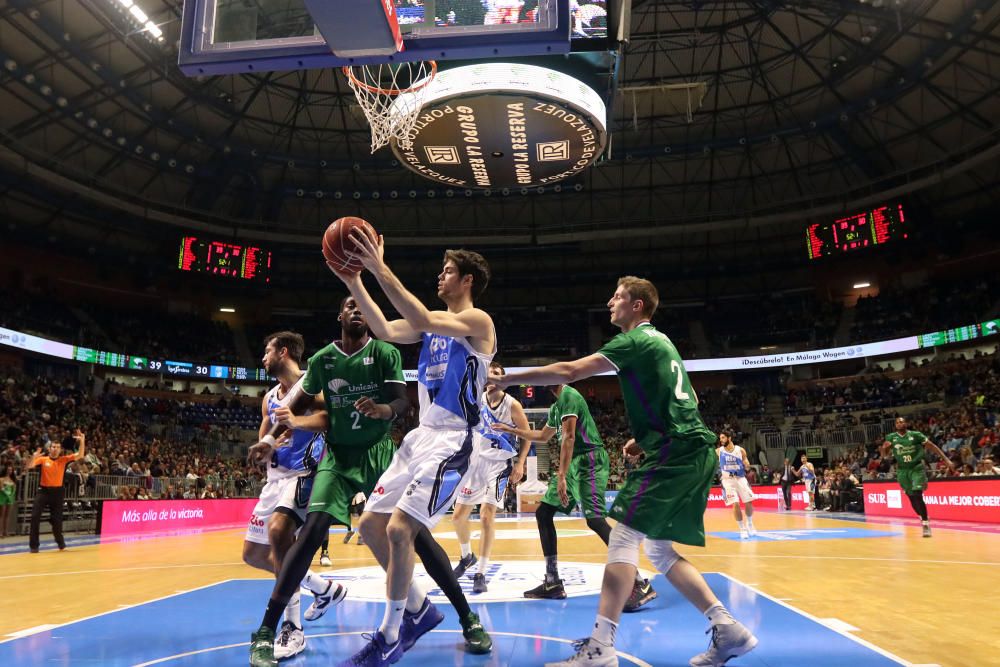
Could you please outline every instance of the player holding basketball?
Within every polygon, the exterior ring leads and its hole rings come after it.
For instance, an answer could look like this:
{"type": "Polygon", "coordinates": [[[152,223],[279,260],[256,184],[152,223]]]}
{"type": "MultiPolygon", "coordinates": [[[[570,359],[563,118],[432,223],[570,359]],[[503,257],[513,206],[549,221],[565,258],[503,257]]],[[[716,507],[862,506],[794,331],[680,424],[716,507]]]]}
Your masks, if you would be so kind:
{"type": "Polygon", "coordinates": [[[738,523],[741,539],[746,539],[757,534],[753,522],[753,501],[755,497],[746,478],[746,469],[750,466],[745,450],[734,443],[730,435],[724,432],[719,434],[720,446],[716,451],[718,455],[722,486],[725,494],[725,505],[734,505],[734,515],[738,523]],[[746,523],[744,523],[740,507],[741,501],[744,505],[746,512],[746,523]]]}
{"type": "MultiPolygon", "coordinates": [[[[357,247],[356,254],[403,318],[389,322],[365,288],[360,275],[331,267],[356,299],[374,334],[383,340],[404,343],[422,342],[418,368],[420,425],[406,435],[395,458],[370,495],[358,529],[387,573],[387,599],[384,618],[366,646],[341,666],[360,665],[379,667],[397,662],[405,650],[443,619],[439,612],[425,612],[423,605],[431,606],[413,579],[415,537],[425,529],[433,529],[450,507],[468,471],[480,438],[481,402],[490,363],[496,352],[496,335],[491,317],[472,303],[485,289],[491,273],[484,257],[466,250],[447,250],[438,280],[438,293],[448,310],[428,310],[398,279],[384,262],[384,239],[357,228],[350,234],[357,247]]],[[[493,643],[472,610],[460,615],[467,651],[487,654],[493,643]]]]}
{"type": "MultiPolygon", "coordinates": [[[[605,497],[610,467],[608,456],[586,401],[576,389],[562,383],[550,388],[557,401],[550,407],[545,427],[540,430],[527,430],[500,424],[494,426],[495,430],[511,433],[530,441],[545,443],[558,434],[561,442],[557,473],[549,477],[548,489],[536,511],[536,520],[546,564],[546,572],[542,584],[523,593],[528,598],[564,599],[567,594],[558,573],[557,556],[557,534],[553,518],[558,511],[569,515],[578,504],[589,528],[607,545],[612,530],[606,519],[607,515],[605,497]]],[[[636,571],[632,593],[625,607],[626,611],[634,611],[657,596],[651,585],[636,571]]]]}
{"type": "Polygon", "coordinates": [[[921,432],[909,430],[905,417],[897,417],[895,421],[896,431],[886,436],[880,452],[884,458],[891,452],[896,460],[897,470],[897,481],[909,500],[912,508],[921,517],[923,538],[931,537],[927,508],[922,494],[927,485],[927,478],[924,466],[925,450],[930,450],[944,461],[953,475],[958,473],[944,452],[921,432]]]}
{"type": "Polygon", "coordinates": [[[644,453],[645,459],[630,472],[609,513],[618,522],[611,533],[598,614],[591,636],[579,643],[577,653],[556,667],[619,665],[613,645],[621,613],[632,587],[643,543],[650,562],[713,624],[709,650],[690,659],[692,667],[718,667],[756,647],[757,639],[725,609],[696,568],[673,549],[673,541],[704,547],[705,539],[703,517],[716,466],[715,435],[703,423],[698,408],[698,402],[678,352],[668,337],[649,323],[658,305],[657,289],[650,281],[630,276],[621,278],[608,304],[612,323],[623,331],[596,353],[573,362],[564,362],[492,379],[502,385],[569,383],[606,372],[617,372],[634,438],[627,443],[624,454],[635,460],[644,453]]]}
{"type": "MultiPolygon", "coordinates": [[[[528,422],[520,402],[492,384],[487,384],[483,398],[481,431],[484,436],[478,456],[473,463],[456,501],[453,520],[461,551],[461,559],[454,573],[460,578],[467,569],[478,562],[478,569],[473,578],[473,593],[487,593],[486,575],[495,534],[495,517],[497,508],[502,507],[508,482],[516,485],[524,475],[524,462],[531,444],[522,438],[518,451],[511,435],[495,432],[491,427],[495,424],[502,424],[527,430],[528,422]],[[475,505],[480,505],[480,520],[482,525],[480,537],[480,557],[477,559],[471,548],[470,515],[475,505]],[[513,457],[517,457],[517,464],[513,463],[513,457]]],[[[492,372],[501,376],[505,373],[502,365],[494,361],[489,365],[492,372]]]]}
{"type": "Polygon", "coordinates": [[[797,476],[801,478],[805,486],[806,502],[806,511],[815,511],[816,476],[813,464],[809,462],[806,454],[801,455],[800,466],[796,473],[797,476]]]}
{"type": "MultiPolygon", "coordinates": [[[[249,565],[279,575],[283,561],[305,520],[307,504],[314,481],[313,475],[324,454],[325,439],[322,433],[327,430],[326,414],[319,411],[309,428],[295,428],[289,431],[288,423],[282,419],[293,409],[308,413],[313,399],[302,390],[300,363],[304,345],[301,335],[288,331],[273,333],[265,339],[265,351],[262,361],[268,375],[278,378],[278,384],[266,393],[261,405],[262,417],[258,438],[266,447],[257,447],[254,453],[263,456],[266,450],[267,480],[249,522],[243,548],[243,561],[249,565]],[[286,435],[288,439],[279,446],[276,439],[286,435]]],[[[297,587],[284,610],[284,622],[274,650],[277,659],[289,658],[305,649],[300,612],[300,595],[297,587]]],[[[316,595],[325,592],[330,584],[308,569],[301,583],[316,595]]]]}
{"type": "MultiPolygon", "coordinates": [[[[315,429],[328,422],[327,440],[330,444],[316,474],[306,520],[298,539],[286,555],[260,628],[252,637],[250,664],[255,667],[275,666],[274,633],[284,605],[297,592],[298,584],[334,521],[350,527],[351,505],[358,496],[371,489],[393,459],[396,447],[389,436],[392,418],[408,409],[400,353],[391,344],[371,339],[367,323],[353,298],[348,296],[340,304],[341,338],[316,353],[310,360],[302,385],[306,395],[315,391],[315,398],[324,408],[310,415],[298,417],[288,410],[279,414],[280,423],[294,428],[315,429]]],[[[416,539],[415,547],[428,572],[458,612],[471,610],[453,574],[446,552],[424,530],[416,539]]],[[[343,586],[320,580],[324,585],[305,614],[306,620],[317,620],[346,596],[343,586]]],[[[428,631],[443,620],[443,616],[421,595],[417,614],[404,618],[404,630],[414,634],[428,631]],[[422,622],[416,627],[414,616],[422,622]]]]}

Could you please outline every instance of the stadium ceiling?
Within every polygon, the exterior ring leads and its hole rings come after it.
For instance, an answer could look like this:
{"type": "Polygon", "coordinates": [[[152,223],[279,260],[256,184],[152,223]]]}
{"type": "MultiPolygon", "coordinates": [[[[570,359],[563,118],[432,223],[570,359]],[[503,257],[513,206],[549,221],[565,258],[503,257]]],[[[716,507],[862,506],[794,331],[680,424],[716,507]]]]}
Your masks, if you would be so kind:
{"type": "Polygon", "coordinates": [[[902,196],[942,218],[996,205],[1000,194],[1000,2],[899,0],[770,2],[633,0],[630,37],[618,63],[618,91],[610,108],[612,138],[610,155],[581,178],[539,191],[469,192],[433,185],[396,165],[388,151],[371,156],[367,126],[339,72],[320,70],[187,78],[176,67],[181,0],[134,0],[140,12],[125,10],[119,0],[9,0],[0,11],[0,94],[3,111],[0,180],[5,217],[48,227],[73,216],[114,234],[165,225],[310,245],[332,217],[361,214],[392,234],[429,244],[461,234],[488,243],[516,244],[591,241],[617,236],[729,237],[764,231],[800,245],[802,221],[902,196]],[[676,105],[676,90],[701,90],[690,112],[676,105]]]}

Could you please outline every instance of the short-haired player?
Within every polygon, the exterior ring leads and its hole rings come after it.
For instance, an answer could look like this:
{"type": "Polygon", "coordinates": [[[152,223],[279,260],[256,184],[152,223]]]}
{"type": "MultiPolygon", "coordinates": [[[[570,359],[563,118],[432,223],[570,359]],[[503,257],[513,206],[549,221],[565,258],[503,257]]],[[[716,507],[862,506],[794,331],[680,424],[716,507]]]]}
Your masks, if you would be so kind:
{"type": "Polygon", "coordinates": [[[928,483],[924,467],[925,451],[933,452],[946,464],[952,474],[958,474],[954,466],[941,449],[921,432],[908,429],[907,420],[901,416],[895,419],[895,431],[887,435],[880,449],[883,457],[892,454],[896,461],[897,481],[908,498],[913,509],[921,519],[923,537],[927,538],[931,536],[927,507],[922,495],[928,483]]]}
{"type": "Polygon", "coordinates": [[[800,466],[795,474],[802,479],[805,489],[805,493],[806,511],[815,511],[816,475],[814,465],[809,462],[807,454],[802,454],[800,460],[800,466]]]}
{"type": "MultiPolygon", "coordinates": [[[[461,551],[461,558],[454,574],[459,578],[473,565],[478,563],[478,568],[473,578],[473,593],[485,593],[488,589],[486,577],[495,534],[495,518],[497,509],[503,505],[508,484],[517,484],[523,476],[525,459],[530,448],[530,442],[521,438],[519,448],[511,435],[494,431],[491,426],[498,423],[525,429],[530,426],[519,401],[493,384],[488,383],[483,398],[481,431],[484,436],[478,454],[458,495],[453,515],[453,522],[461,551]],[[471,549],[470,515],[476,505],[480,505],[480,553],[478,559],[471,549]]],[[[501,376],[506,372],[500,362],[492,361],[490,371],[501,376]]]]}
{"type": "Polygon", "coordinates": [[[757,535],[753,522],[753,502],[755,497],[746,477],[746,471],[750,465],[746,452],[741,446],[736,445],[728,433],[723,432],[719,434],[720,446],[715,450],[719,458],[720,476],[726,506],[733,506],[736,520],[739,527],[741,540],[757,535]],[[744,504],[746,515],[745,523],[740,507],[740,503],[744,504]]]}

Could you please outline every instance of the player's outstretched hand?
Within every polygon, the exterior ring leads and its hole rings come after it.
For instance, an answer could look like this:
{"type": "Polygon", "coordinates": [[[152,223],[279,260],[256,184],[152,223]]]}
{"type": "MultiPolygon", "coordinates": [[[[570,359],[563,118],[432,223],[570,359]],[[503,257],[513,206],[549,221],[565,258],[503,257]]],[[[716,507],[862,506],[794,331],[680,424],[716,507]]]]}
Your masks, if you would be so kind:
{"type": "Polygon", "coordinates": [[[514,461],[508,481],[509,485],[515,486],[524,478],[524,464],[519,461],[514,461]]]}
{"type": "Polygon", "coordinates": [[[564,507],[569,504],[569,500],[566,476],[562,474],[558,474],[557,487],[558,494],[560,501],[564,507]]]}
{"type": "Polygon", "coordinates": [[[248,461],[252,464],[260,465],[265,461],[270,454],[273,448],[269,443],[261,441],[250,447],[248,451],[248,461]]]}
{"type": "Polygon", "coordinates": [[[372,419],[388,420],[392,418],[392,409],[389,405],[376,403],[371,397],[363,396],[355,402],[354,407],[363,415],[372,419]]]}
{"type": "Polygon", "coordinates": [[[72,436],[74,440],[81,441],[85,440],[85,436],[81,429],[78,427],[74,429],[72,436]]]}
{"type": "Polygon", "coordinates": [[[504,382],[504,376],[498,373],[495,369],[491,367],[488,372],[488,383],[494,385],[500,390],[504,390],[510,385],[504,382]]]}
{"type": "Polygon", "coordinates": [[[623,456],[631,463],[636,463],[642,454],[642,450],[633,437],[626,442],[623,448],[623,456]]]}
{"type": "Polygon", "coordinates": [[[283,425],[289,429],[293,429],[297,428],[297,418],[286,405],[274,410],[274,418],[277,423],[283,425]]]}
{"type": "Polygon", "coordinates": [[[360,271],[345,271],[338,268],[332,263],[326,260],[326,264],[330,271],[336,275],[345,285],[349,286],[360,280],[360,271]]]}
{"type": "Polygon", "coordinates": [[[351,230],[350,237],[355,243],[357,248],[354,253],[357,258],[361,260],[363,266],[367,269],[372,272],[376,271],[380,266],[384,265],[384,237],[380,234],[373,236],[366,230],[356,227],[351,230]]]}

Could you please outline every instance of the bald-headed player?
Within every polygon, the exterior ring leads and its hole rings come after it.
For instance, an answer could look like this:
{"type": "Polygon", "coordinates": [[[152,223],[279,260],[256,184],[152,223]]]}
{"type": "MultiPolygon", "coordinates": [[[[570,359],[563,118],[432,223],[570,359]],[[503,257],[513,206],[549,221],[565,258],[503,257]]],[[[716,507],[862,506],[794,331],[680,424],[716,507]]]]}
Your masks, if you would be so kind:
{"type": "Polygon", "coordinates": [[[927,538],[931,536],[927,507],[923,498],[923,492],[927,486],[927,478],[924,466],[925,450],[932,452],[943,460],[953,475],[958,473],[953,465],[941,449],[921,432],[908,429],[907,419],[900,416],[895,419],[896,430],[886,436],[881,449],[881,455],[886,458],[891,452],[896,461],[897,471],[897,481],[908,498],[913,509],[921,519],[923,537],[927,538]]]}

